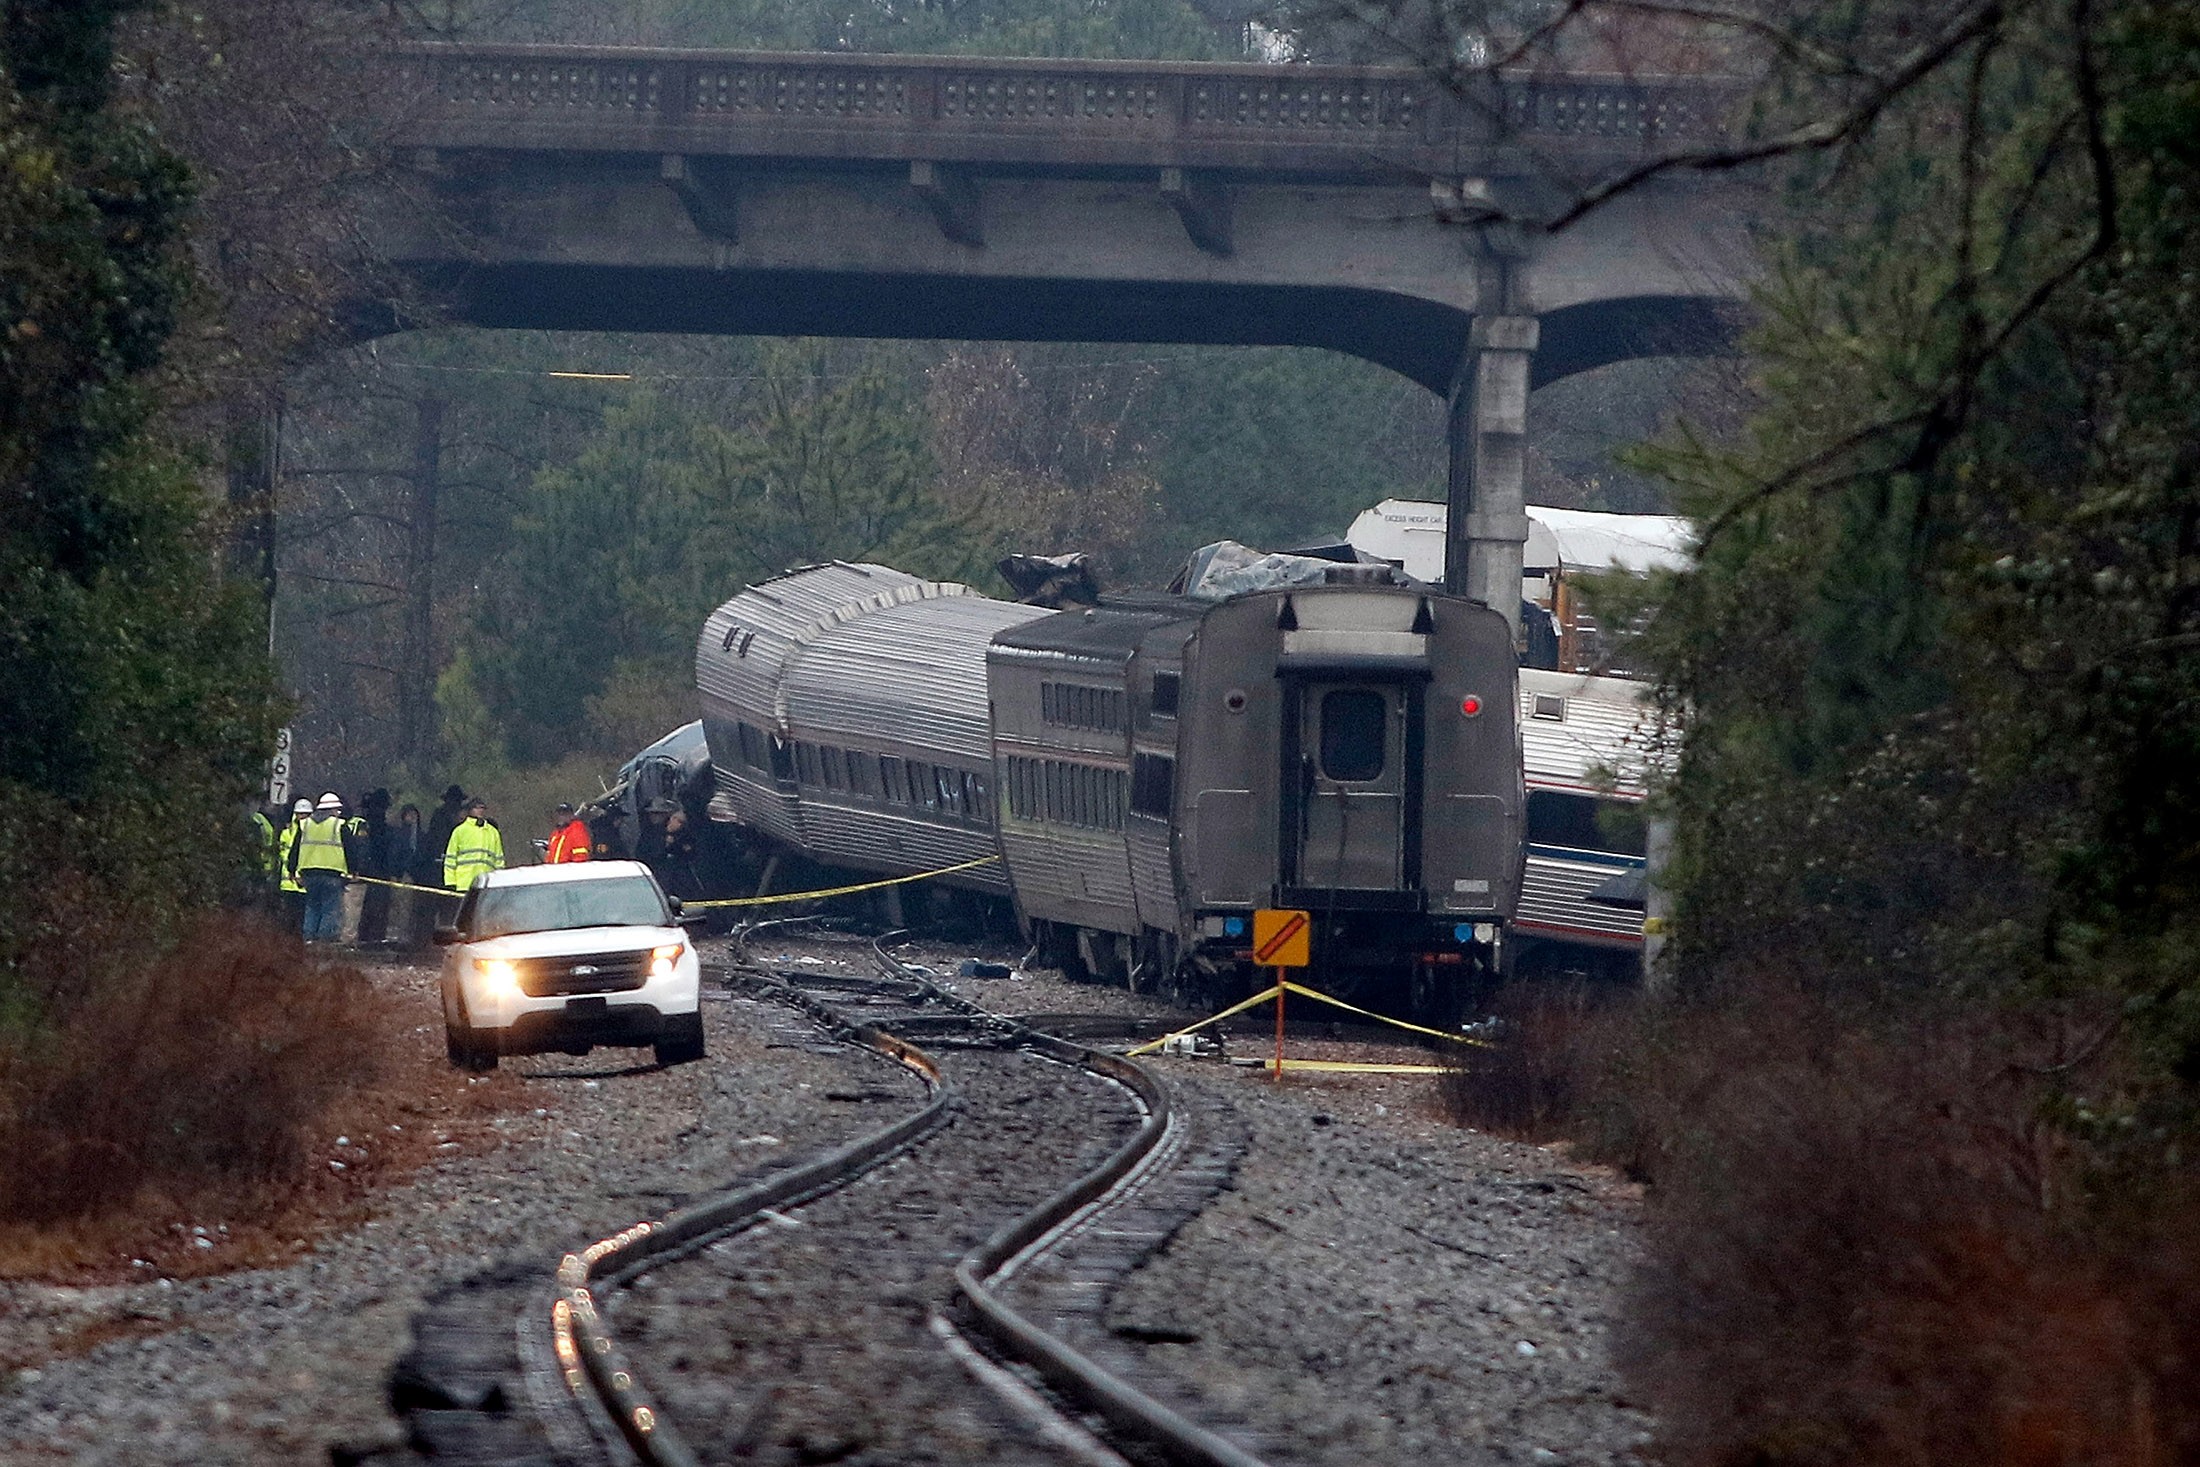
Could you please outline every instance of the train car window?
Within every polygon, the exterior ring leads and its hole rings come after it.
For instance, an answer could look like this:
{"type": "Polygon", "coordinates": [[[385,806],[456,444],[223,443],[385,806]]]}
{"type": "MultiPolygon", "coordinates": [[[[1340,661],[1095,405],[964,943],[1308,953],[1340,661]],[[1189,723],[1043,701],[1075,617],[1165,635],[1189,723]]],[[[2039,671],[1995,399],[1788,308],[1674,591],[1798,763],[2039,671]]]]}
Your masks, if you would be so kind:
{"type": "Polygon", "coordinates": [[[944,812],[959,817],[963,814],[961,772],[943,767],[935,767],[935,781],[939,796],[938,805],[944,812]]]}
{"type": "Polygon", "coordinates": [[[931,766],[921,761],[909,760],[906,765],[911,802],[928,810],[937,810],[939,793],[931,766]]]}
{"type": "Polygon", "coordinates": [[[816,746],[806,742],[797,741],[794,746],[795,765],[797,782],[802,785],[816,787],[821,784],[816,746]]]}
{"type": "Polygon", "coordinates": [[[846,751],[846,766],[849,789],[855,793],[874,798],[880,794],[877,760],[873,755],[863,751],[846,751]]]}
{"type": "Polygon", "coordinates": [[[904,761],[897,756],[880,756],[881,780],[885,799],[890,803],[907,804],[909,799],[905,778],[904,761]]]}
{"type": "Polygon", "coordinates": [[[1323,774],[1334,780],[1355,782],[1376,779],[1384,770],[1389,700],[1379,691],[1362,688],[1331,690],[1323,694],[1321,708],[1320,759],[1323,774]]]}
{"type": "Polygon", "coordinates": [[[995,824],[990,792],[987,780],[981,775],[965,773],[964,778],[965,782],[967,806],[970,814],[982,825],[990,827],[995,824]]]}
{"type": "Polygon", "coordinates": [[[1125,700],[1122,690],[1054,683],[1041,683],[1041,717],[1049,725],[1119,733],[1124,728],[1125,700]]]}
{"type": "Polygon", "coordinates": [[[795,778],[791,744],[773,735],[770,750],[771,770],[776,780],[791,784],[795,778]]]}
{"type": "Polygon", "coordinates": [[[1037,820],[1041,818],[1042,806],[1038,792],[1035,761],[1022,757],[1012,757],[1009,763],[1009,791],[1010,813],[1018,819],[1037,820]]]}
{"type": "Polygon", "coordinates": [[[743,762],[751,768],[761,771],[767,771],[771,768],[767,742],[761,730],[753,724],[743,722],[738,725],[738,739],[743,762]]]}
{"type": "Polygon", "coordinates": [[[1639,803],[1545,790],[1530,790],[1527,799],[1527,826],[1529,843],[1641,857],[1646,852],[1646,823],[1639,803]]]}
{"type": "Polygon", "coordinates": [[[820,761],[823,784],[828,790],[843,791],[849,787],[843,750],[830,746],[823,746],[820,751],[820,761]]]}
{"type": "Polygon", "coordinates": [[[1138,753],[1133,759],[1129,805],[1131,812],[1167,820],[1173,815],[1174,760],[1169,757],[1138,753]]]}
{"type": "Polygon", "coordinates": [[[1644,805],[1636,801],[1598,800],[1597,805],[1597,829],[1603,842],[1602,849],[1615,853],[1641,857],[1647,854],[1647,818],[1644,805]]]}
{"type": "Polygon", "coordinates": [[[1155,672],[1152,679],[1151,710],[1157,716],[1177,716],[1179,707],[1181,676],[1174,672],[1155,672]]]}

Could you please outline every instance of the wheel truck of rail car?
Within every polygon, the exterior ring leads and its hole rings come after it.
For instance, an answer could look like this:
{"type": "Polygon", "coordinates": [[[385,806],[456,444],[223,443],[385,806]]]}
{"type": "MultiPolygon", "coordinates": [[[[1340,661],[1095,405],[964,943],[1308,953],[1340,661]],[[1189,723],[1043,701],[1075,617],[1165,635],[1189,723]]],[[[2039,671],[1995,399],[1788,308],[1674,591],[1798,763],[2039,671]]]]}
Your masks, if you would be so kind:
{"type": "Polygon", "coordinates": [[[698,640],[698,684],[714,779],[710,816],[828,869],[905,876],[996,855],[999,860],[942,879],[967,900],[1012,899],[1016,920],[1048,961],[1079,975],[1216,1002],[1251,983],[1250,917],[1260,906],[1295,906],[1313,913],[1315,978],[1342,996],[1449,1020],[1476,986],[1493,981],[1520,887],[1523,812],[1515,657],[1505,619],[1481,605],[1390,578],[1388,567],[1336,566],[1334,580],[1205,599],[1159,594],[1106,596],[1098,607],[1048,612],[873,565],[831,563],[751,586],[714,612],[698,640]]]}

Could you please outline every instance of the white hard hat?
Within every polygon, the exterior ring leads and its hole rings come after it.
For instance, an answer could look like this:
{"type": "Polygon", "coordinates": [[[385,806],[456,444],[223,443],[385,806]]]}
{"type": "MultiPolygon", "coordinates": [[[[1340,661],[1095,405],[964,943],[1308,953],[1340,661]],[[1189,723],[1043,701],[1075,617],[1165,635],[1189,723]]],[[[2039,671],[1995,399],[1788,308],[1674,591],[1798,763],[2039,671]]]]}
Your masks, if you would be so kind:
{"type": "Polygon", "coordinates": [[[300,796],[294,803],[292,807],[292,814],[304,814],[311,813],[313,809],[312,802],[300,796]]]}
{"type": "Polygon", "coordinates": [[[335,792],[325,792],[316,804],[315,809],[323,811],[338,810],[342,809],[342,800],[335,792]]]}

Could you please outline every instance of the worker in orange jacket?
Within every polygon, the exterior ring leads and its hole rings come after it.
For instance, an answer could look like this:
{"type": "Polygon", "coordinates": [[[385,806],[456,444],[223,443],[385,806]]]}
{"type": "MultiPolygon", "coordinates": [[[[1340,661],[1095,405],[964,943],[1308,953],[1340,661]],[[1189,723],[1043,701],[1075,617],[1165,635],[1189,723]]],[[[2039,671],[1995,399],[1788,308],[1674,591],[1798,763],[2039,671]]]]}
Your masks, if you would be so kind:
{"type": "Polygon", "coordinates": [[[547,849],[546,860],[552,864],[585,861],[591,858],[593,845],[591,833],[586,821],[577,816],[571,803],[559,803],[553,812],[553,831],[547,849]]]}

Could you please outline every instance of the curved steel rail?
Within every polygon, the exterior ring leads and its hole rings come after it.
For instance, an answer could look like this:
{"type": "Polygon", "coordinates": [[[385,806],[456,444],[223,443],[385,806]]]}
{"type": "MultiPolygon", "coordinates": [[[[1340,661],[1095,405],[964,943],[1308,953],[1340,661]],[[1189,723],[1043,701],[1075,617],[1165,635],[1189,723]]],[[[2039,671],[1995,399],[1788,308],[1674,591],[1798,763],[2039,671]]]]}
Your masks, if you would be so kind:
{"type": "Polygon", "coordinates": [[[899,933],[887,933],[872,944],[877,959],[892,975],[921,985],[942,1003],[1013,1025],[1020,1043],[1052,1058],[1091,1070],[1126,1087],[1142,1101],[1146,1115],[1138,1131],[1097,1167],[1003,1227],[958,1262],[953,1276],[975,1319],[997,1347],[1036,1369],[1050,1384],[1099,1413],[1118,1430],[1147,1442],[1171,1461],[1210,1467],[1264,1467],[1260,1459],[1151,1397],[1016,1311],[991,1286],[1009,1270],[1068,1232],[1083,1215],[1111,1201],[1156,1150],[1172,1127],[1168,1088],[1158,1076],[1133,1060],[1033,1030],[945,991],[887,954],[885,944],[899,933]]]}
{"type": "MultiPolygon", "coordinates": [[[[595,1286],[617,1286],[754,1220],[765,1210],[851,1181],[946,1120],[957,1101],[952,1087],[925,1052],[870,1024],[852,1024],[839,1012],[745,961],[735,970],[837,1035],[888,1056],[921,1076],[932,1094],[926,1106],[885,1128],[761,1181],[654,1221],[640,1223],[564,1257],[557,1272],[552,1341],[566,1383],[577,1399],[592,1392],[641,1461],[656,1467],[695,1467],[699,1460],[642,1385],[611,1335],[595,1301],[595,1286]]],[[[872,943],[883,974],[911,986],[938,1004],[1000,1029],[1022,1047],[1109,1078],[1137,1096],[1145,1111],[1139,1130],[1097,1167],[1002,1228],[958,1262],[953,1277],[975,1320],[1000,1350],[1034,1367],[1049,1383],[1174,1462],[1210,1467],[1265,1467],[1258,1458],[1168,1408],[1015,1311],[992,1288],[1003,1276],[1073,1230],[1078,1221],[1133,1184],[1173,1128],[1167,1088],[1155,1074],[1127,1058],[1051,1036],[950,993],[885,952],[892,932],[872,943]]],[[[735,937],[746,961],[745,935],[735,937]]]]}
{"type": "Polygon", "coordinates": [[[592,1391],[642,1462],[669,1467],[693,1467],[699,1460],[643,1387],[610,1334],[594,1299],[598,1280],[614,1287],[753,1220],[767,1209],[841,1185],[945,1122],[956,1103],[956,1095],[928,1054],[869,1025],[852,1025],[828,1007],[789,989],[773,996],[796,1004],[831,1031],[888,1056],[918,1074],[931,1092],[928,1104],[895,1123],[768,1178],[651,1222],[640,1223],[565,1256],[557,1270],[551,1342],[569,1390],[578,1398],[592,1391]]]}

